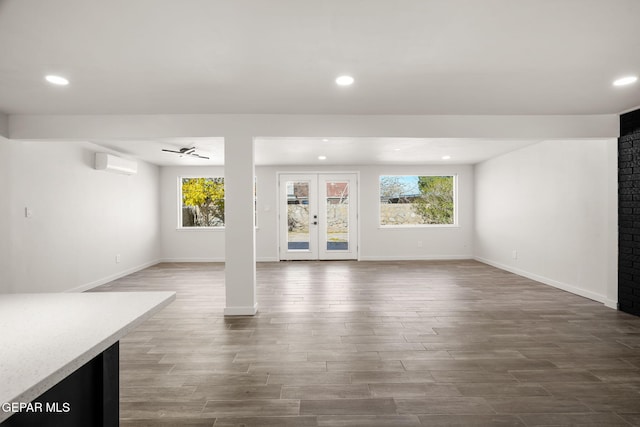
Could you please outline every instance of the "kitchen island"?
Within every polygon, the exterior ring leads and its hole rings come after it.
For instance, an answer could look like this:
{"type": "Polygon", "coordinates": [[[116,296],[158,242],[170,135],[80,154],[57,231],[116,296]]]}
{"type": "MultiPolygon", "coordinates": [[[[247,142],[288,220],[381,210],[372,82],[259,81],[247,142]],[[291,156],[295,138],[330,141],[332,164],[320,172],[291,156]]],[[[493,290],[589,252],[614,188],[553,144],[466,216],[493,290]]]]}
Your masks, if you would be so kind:
{"type": "Polygon", "coordinates": [[[118,426],[119,355],[118,344],[121,338],[175,299],[174,292],[100,292],[91,293],[4,294],[0,296],[0,421],[1,427],[64,425],[118,426]]]}

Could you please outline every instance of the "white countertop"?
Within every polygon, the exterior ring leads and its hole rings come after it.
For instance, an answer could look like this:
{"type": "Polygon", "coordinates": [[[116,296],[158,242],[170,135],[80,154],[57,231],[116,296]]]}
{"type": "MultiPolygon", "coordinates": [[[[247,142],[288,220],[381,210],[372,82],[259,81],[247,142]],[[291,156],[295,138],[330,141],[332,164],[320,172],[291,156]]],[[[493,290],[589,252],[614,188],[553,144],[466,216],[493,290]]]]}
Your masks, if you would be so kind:
{"type": "MultiPolygon", "coordinates": [[[[30,402],[112,345],[138,325],[174,300],[175,292],[97,292],[91,293],[11,294],[0,294],[0,404],[10,402],[30,402]]],[[[12,415],[0,410],[0,422],[12,415]]]]}

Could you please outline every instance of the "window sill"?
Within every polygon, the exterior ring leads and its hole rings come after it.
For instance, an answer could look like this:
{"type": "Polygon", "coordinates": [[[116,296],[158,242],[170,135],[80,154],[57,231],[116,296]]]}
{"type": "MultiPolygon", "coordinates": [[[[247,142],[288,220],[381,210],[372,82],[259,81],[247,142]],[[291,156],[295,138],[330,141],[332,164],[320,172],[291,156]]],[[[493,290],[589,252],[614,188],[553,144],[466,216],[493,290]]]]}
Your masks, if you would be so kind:
{"type": "MultiPolygon", "coordinates": [[[[225,231],[225,227],[177,227],[175,231],[184,232],[221,232],[225,231]]],[[[255,230],[258,231],[260,227],[255,227],[255,230]]]]}
{"type": "Polygon", "coordinates": [[[460,224],[423,224],[421,225],[379,225],[377,229],[384,230],[393,230],[404,229],[408,230],[423,229],[446,228],[460,228],[460,224]]]}
{"type": "Polygon", "coordinates": [[[220,232],[225,230],[225,228],[223,227],[178,227],[177,226],[176,231],[185,232],[220,232]]]}

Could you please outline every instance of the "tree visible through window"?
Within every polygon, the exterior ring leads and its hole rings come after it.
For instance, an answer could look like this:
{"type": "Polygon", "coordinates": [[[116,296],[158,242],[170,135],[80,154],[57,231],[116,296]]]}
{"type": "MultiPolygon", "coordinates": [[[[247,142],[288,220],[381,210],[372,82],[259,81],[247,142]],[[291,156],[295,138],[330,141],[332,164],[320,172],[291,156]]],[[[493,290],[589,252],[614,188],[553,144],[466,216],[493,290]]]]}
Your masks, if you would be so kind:
{"type": "Polygon", "coordinates": [[[451,225],[455,223],[454,190],[454,176],[380,176],[380,222],[381,226],[406,225],[451,225]]]}
{"type": "Polygon", "coordinates": [[[182,216],[181,223],[182,227],[223,227],[225,219],[224,214],[225,203],[224,198],[224,178],[220,177],[212,177],[204,178],[181,178],[181,195],[182,205],[181,212],[182,216]]]}

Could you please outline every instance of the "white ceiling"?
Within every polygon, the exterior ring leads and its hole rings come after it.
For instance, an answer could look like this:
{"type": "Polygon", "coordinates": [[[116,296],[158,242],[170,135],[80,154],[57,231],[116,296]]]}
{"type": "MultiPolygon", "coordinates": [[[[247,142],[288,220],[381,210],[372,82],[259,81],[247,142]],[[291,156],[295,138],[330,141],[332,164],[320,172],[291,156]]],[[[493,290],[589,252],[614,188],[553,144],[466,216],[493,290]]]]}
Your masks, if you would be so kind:
{"type": "Polygon", "coordinates": [[[640,84],[624,88],[612,88],[611,81],[618,76],[640,73],[640,0],[293,0],[93,0],[0,0],[0,111],[10,114],[138,114],[171,113],[464,114],[591,114],[618,113],[640,105],[640,84]],[[72,81],[68,87],[51,87],[42,78],[49,73],[64,75],[72,81]],[[353,74],[357,82],[349,88],[338,88],[332,81],[341,73],[353,74]]]}
{"type": "MultiPolygon", "coordinates": [[[[256,138],[255,143],[255,165],[363,165],[394,164],[400,165],[431,164],[474,164],[526,146],[538,142],[533,140],[497,140],[461,139],[385,138],[256,138]],[[326,160],[318,160],[319,155],[326,156],[326,160]],[[446,155],[452,158],[445,160],[441,158],[446,155]]],[[[159,140],[94,140],[95,143],[131,157],[140,159],[154,164],[166,166],[177,165],[224,165],[224,140],[220,138],[174,138],[159,140]],[[180,156],[176,154],[162,152],[163,148],[177,150],[182,147],[196,147],[199,154],[210,157],[208,160],[180,156]]]]}
{"type": "MultiPolygon", "coordinates": [[[[629,74],[640,74],[640,0],[243,0],[55,0],[0,0],[0,112],[11,114],[195,114],[199,113],[340,114],[535,115],[619,113],[640,105],[640,83],[624,88],[612,88],[612,79],[629,74]],[[45,74],[58,74],[70,78],[70,86],[54,87],[44,81],[45,74]],[[340,74],[352,74],[357,81],[350,87],[337,87],[333,80],[340,74]]],[[[475,163],[534,142],[445,139],[425,139],[263,138],[256,141],[256,164],[385,164],[475,163]],[[325,162],[317,160],[318,155],[328,156],[325,162]]],[[[92,141],[128,155],[161,165],[223,164],[224,141],[219,138],[176,138],[155,140],[105,140],[92,141]],[[161,152],[161,148],[194,147],[211,160],[195,159],[161,152]]]]}
{"type": "Polygon", "coordinates": [[[474,164],[540,141],[524,140],[492,140],[470,139],[436,138],[333,138],[326,139],[318,138],[257,138],[255,144],[255,160],[257,165],[320,165],[324,164],[347,165],[367,165],[390,164],[404,165],[445,164],[474,164]],[[325,156],[327,160],[320,160],[317,156],[325,156]],[[450,159],[443,160],[442,156],[450,156],[450,159]]]}

